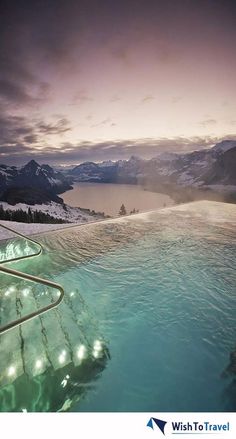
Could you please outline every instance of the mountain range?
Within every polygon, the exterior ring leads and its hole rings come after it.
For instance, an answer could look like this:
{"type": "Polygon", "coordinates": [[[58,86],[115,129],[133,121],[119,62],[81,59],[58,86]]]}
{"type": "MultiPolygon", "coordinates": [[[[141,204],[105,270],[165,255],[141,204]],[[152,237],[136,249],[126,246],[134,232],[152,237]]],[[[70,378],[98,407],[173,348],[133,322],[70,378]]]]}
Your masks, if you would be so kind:
{"type": "Polygon", "coordinates": [[[182,200],[186,200],[186,190],[190,189],[198,191],[213,191],[230,195],[227,201],[236,201],[236,141],[229,140],[218,143],[214,147],[185,154],[163,153],[149,160],[133,156],[129,160],[107,161],[101,163],[87,162],[78,165],[71,169],[61,172],[54,169],[47,164],[39,165],[36,161],[32,160],[24,166],[19,168],[12,166],[0,165],[0,200],[13,205],[17,203],[38,204],[47,203],[51,201],[62,204],[63,200],[57,195],[72,188],[71,183],[76,182],[122,183],[131,184],[139,184],[158,192],[177,193],[181,192],[185,194],[182,200]]]}
{"type": "Polygon", "coordinates": [[[123,183],[144,184],[150,183],[171,184],[177,184],[181,186],[207,187],[216,186],[236,186],[236,141],[224,141],[211,148],[185,154],[167,153],[163,153],[152,159],[146,160],[133,156],[128,161],[122,160],[114,162],[111,161],[99,163],[88,162],[80,164],[68,172],[74,180],[83,182],[123,183]]]}

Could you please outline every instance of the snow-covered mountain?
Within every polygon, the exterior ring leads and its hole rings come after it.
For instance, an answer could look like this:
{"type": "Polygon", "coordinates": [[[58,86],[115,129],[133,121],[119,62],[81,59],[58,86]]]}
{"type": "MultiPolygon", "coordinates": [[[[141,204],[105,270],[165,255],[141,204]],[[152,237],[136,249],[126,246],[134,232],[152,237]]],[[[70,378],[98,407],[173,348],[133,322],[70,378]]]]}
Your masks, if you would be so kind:
{"type": "Polygon", "coordinates": [[[11,186],[19,187],[23,187],[27,186],[40,188],[43,189],[52,190],[56,193],[61,193],[70,188],[68,181],[65,177],[61,172],[56,171],[48,165],[44,164],[40,166],[36,161],[32,160],[24,166],[20,168],[12,167],[4,165],[0,165],[0,186],[1,190],[11,186]]]}
{"type": "Polygon", "coordinates": [[[211,148],[192,152],[187,154],[165,153],[161,154],[150,160],[144,160],[137,157],[133,156],[128,160],[122,160],[115,162],[105,162],[97,164],[92,162],[87,162],[75,167],[71,172],[71,176],[78,181],[90,181],[120,183],[138,183],[142,184],[146,183],[177,184],[181,186],[210,187],[208,186],[236,186],[236,141],[223,141],[211,148]]]}
{"type": "Polygon", "coordinates": [[[69,172],[73,179],[83,182],[102,182],[106,183],[109,182],[114,181],[115,177],[115,170],[117,166],[117,162],[111,162],[103,162],[98,164],[93,162],[85,162],[77,166],[69,172]]]}
{"type": "Polygon", "coordinates": [[[57,195],[71,188],[69,180],[60,172],[56,171],[48,165],[40,165],[32,159],[30,162],[20,168],[13,166],[0,165],[0,200],[7,202],[13,205],[17,203],[37,204],[47,203],[51,201],[58,203],[62,203],[62,199],[57,196],[57,195]]]}
{"type": "Polygon", "coordinates": [[[236,186],[236,141],[224,141],[219,143],[210,149],[206,150],[195,151],[191,153],[178,155],[176,158],[163,161],[162,157],[159,158],[158,171],[161,175],[165,175],[171,182],[186,186],[193,186],[202,187],[215,185],[236,186]]]}

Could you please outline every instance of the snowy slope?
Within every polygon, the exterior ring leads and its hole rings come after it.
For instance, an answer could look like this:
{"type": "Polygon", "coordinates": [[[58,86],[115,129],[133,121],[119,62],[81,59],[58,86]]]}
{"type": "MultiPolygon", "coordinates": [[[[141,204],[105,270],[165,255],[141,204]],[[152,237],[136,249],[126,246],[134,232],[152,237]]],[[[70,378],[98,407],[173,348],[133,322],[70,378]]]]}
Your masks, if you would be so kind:
{"type": "Polygon", "coordinates": [[[0,201],[0,205],[2,205],[3,209],[16,210],[22,209],[24,211],[28,211],[29,206],[32,212],[36,210],[47,213],[55,218],[62,219],[71,223],[84,223],[90,221],[99,220],[102,218],[104,218],[103,215],[97,214],[93,215],[79,208],[75,207],[71,207],[67,205],[63,205],[53,202],[46,204],[41,204],[29,205],[22,203],[18,203],[13,206],[5,202],[0,201]]]}

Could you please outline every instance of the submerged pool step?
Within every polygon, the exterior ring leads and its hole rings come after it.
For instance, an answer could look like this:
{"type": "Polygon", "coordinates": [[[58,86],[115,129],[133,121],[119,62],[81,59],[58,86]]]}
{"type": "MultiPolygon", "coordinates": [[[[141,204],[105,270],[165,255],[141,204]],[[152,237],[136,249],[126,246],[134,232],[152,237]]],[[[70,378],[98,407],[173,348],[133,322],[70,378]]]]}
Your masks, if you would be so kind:
{"type": "Polygon", "coordinates": [[[78,325],[77,320],[76,322],[76,317],[73,312],[68,294],[65,294],[65,299],[62,305],[61,309],[56,311],[60,320],[61,327],[62,327],[66,336],[67,342],[70,349],[71,357],[72,361],[75,366],[79,365],[83,359],[88,353],[89,349],[89,341],[84,332],[82,327],[78,325]]]}
{"type": "Polygon", "coordinates": [[[53,310],[50,314],[45,314],[40,317],[41,325],[44,335],[44,341],[52,367],[56,370],[68,364],[72,361],[72,354],[70,350],[70,346],[67,339],[67,334],[63,331],[57,311],[53,310]]]}

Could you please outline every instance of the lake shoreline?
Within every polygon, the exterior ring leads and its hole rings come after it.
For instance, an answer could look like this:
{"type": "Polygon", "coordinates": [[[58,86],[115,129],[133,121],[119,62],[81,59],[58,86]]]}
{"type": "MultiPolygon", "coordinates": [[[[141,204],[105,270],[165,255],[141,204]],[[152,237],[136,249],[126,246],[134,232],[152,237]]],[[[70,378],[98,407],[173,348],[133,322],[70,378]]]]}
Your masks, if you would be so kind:
{"type": "Polygon", "coordinates": [[[118,215],[121,205],[124,204],[127,215],[134,210],[139,212],[171,206],[175,204],[173,199],[169,195],[147,188],[133,184],[100,183],[88,182],[74,182],[73,188],[61,194],[64,203],[72,207],[79,207],[83,209],[89,209],[90,211],[101,212],[112,217],[116,217],[118,215]]]}

